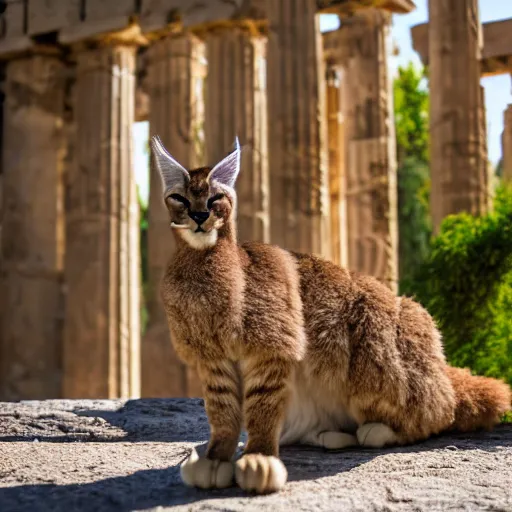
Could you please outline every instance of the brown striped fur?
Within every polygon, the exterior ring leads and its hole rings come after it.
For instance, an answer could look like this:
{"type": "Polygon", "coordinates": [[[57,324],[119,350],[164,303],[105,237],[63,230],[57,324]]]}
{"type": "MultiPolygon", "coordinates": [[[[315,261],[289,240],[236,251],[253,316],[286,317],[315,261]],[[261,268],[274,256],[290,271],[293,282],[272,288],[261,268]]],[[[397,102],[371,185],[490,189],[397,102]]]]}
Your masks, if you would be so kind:
{"type": "Polygon", "coordinates": [[[440,336],[429,314],[410,298],[398,297],[375,279],[348,271],[312,255],[294,254],[274,246],[257,243],[237,245],[234,215],[237,200],[233,190],[208,179],[210,168],[190,171],[190,180],[177,189],[196,209],[205,210],[208,198],[222,191],[224,197],[215,202],[203,227],[208,233],[194,233],[197,226],[182,205],[166,198],[171,220],[180,226],[173,230],[177,246],[162,284],[162,295],[175,348],[181,359],[197,370],[203,385],[205,405],[212,433],[204,460],[194,453],[181,469],[185,483],[207,488],[229,486],[233,477],[232,461],[243,426],[247,429],[249,439],[242,458],[236,463],[235,476],[240,487],[262,493],[280,489],[286,481],[286,471],[279,459],[279,443],[306,443],[334,449],[357,445],[378,447],[415,442],[449,429],[491,428],[510,405],[510,389],[498,380],[477,377],[446,365],[440,336]]]}

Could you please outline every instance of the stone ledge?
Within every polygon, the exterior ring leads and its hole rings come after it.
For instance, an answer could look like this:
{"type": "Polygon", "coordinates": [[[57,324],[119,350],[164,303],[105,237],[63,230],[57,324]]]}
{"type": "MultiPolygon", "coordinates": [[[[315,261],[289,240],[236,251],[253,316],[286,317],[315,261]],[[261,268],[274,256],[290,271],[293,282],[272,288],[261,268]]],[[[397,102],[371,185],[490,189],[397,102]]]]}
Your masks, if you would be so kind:
{"type": "Polygon", "coordinates": [[[347,511],[464,510],[512,510],[512,425],[501,425],[493,432],[435,438],[415,446],[382,450],[350,450],[334,453],[301,447],[283,448],[282,457],[289,470],[290,481],[281,493],[260,497],[249,497],[236,488],[220,491],[200,491],[184,487],[179,478],[179,464],[188,454],[193,445],[204,445],[208,435],[208,426],[200,399],[154,400],[124,401],[77,401],[57,400],[38,402],[0,403],[0,512],[47,511],[125,511],[150,509],[264,511],[289,510],[347,511]]]}

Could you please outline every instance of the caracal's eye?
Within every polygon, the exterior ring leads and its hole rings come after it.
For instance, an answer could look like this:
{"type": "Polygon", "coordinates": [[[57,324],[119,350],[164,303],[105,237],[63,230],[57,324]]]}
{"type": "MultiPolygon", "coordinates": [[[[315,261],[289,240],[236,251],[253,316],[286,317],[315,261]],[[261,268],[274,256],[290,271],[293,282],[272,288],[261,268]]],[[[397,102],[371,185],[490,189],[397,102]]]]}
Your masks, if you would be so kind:
{"type": "Polygon", "coordinates": [[[191,207],[190,206],[190,202],[184,197],[179,194],[174,193],[169,195],[168,197],[175,201],[180,203],[186,207],[187,208],[191,207]]]}
{"type": "Polygon", "coordinates": [[[215,201],[217,201],[223,198],[224,198],[225,195],[222,193],[218,193],[208,199],[207,204],[207,208],[210,210],[212,207],[215,201]]]}

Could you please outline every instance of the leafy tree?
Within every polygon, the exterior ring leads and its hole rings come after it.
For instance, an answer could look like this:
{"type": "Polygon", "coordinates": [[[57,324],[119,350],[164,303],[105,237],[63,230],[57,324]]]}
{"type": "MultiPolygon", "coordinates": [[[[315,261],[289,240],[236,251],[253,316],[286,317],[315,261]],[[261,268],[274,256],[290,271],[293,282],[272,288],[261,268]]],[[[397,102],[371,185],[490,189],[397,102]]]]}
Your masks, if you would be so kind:
{"type": "Polygon", "coordinates": [[[423,163],[428,163],[428,122],[429,101],[428,90],[424,87],[425,73],[423,69],[417,69],[411,61],[407,66],[398,68],[398,75],[394,82],[394,98],[395,124],[397,144],[397,158],[400,166],[405,159],[412,157],[423,163]]]}
{"type": "Polygon", "coordinates": [[[423,261],[427,258],[430,249],[431,225],[429,210],[430,176],[428,162],[428,92],[423,85],[425,77],[424,71],[415,67],[412,62],[405,67],[399,67],[397,77],[394,82],[395,127],[396,131],[398,168],[398,204],[400,293],[411,293],[413,276],[423,261]]]}
{"type": "Polygon", "coordinates": [[[399,259],[400,293],[405,294],[412,294],[414,275],[420,266],[427,258],[430,252],[431,224],[429,209],[430,177],[428,164],[417,160],[413,156],[403,162],[398,169],[398,197],[399,247],[399,259]]]}

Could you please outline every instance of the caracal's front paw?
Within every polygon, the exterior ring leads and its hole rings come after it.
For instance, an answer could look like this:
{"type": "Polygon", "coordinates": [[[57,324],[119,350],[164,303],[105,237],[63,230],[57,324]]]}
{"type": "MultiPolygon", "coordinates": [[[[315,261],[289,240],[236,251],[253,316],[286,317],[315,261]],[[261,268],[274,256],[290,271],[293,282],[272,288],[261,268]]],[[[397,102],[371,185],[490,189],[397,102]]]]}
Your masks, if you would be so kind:
{"type": "Polygon", "coordinates": [[[236,463],[235,475],[236,481],[240,488],[246,491],[251,491],[259,494],[263,494],[275,492],[283,488],[287,480],[287,469],[279,458],[272,456],[267,456],[260,454],[245,454],[236,463]]]}
{"type": "Polygon", "coordinates": [[[356,434],[360,445],[366,447],[381,448],[386,445],[392,445],[398,443],[398,438],[395,432],[391,428],[384,424],[380,423],[368,423],[363,425],[357,430],[356,434]]]}
{"type": "Polygon", "coordinates": [[[234,473],[233,463],[229,461],[214,460],[200,457],[194,448],[192,452],[186,461],[182,463],[180,470],[182,481],[187,485],[193,487],[198,487],[203,489],[220,488],[225,488],[232,485],[234,473]]]}

